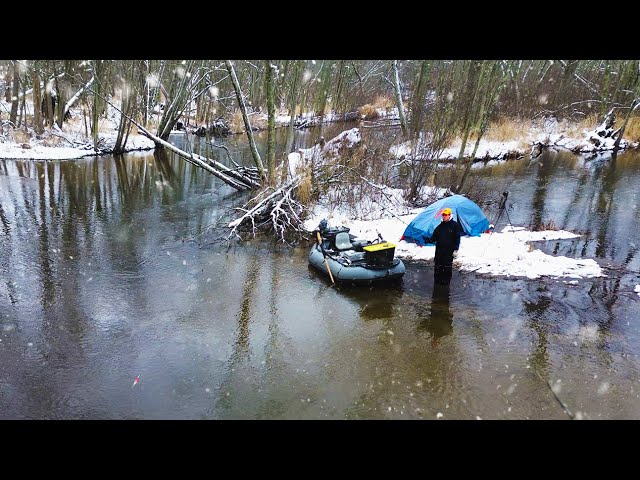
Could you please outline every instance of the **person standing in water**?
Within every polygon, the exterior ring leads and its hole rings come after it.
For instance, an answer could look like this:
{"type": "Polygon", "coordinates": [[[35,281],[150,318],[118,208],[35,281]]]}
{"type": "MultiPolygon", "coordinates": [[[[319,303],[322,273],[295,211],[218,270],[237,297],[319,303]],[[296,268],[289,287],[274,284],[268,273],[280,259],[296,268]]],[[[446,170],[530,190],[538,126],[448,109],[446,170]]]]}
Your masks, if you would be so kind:
{"type": "Polygon", "coordinates": [[[460,237],[463,232],[459,223],[452,219],[452,209],[447,207],[442,210],[442,221],[435,229],[431,237],[425,237],[425,243],[435,243],[436,247],[435,254],[435,259],[434,282],[440,284],[449,284],[452,274],[452,264],[453,260],[457,255],[460,243],[460,237]]]}

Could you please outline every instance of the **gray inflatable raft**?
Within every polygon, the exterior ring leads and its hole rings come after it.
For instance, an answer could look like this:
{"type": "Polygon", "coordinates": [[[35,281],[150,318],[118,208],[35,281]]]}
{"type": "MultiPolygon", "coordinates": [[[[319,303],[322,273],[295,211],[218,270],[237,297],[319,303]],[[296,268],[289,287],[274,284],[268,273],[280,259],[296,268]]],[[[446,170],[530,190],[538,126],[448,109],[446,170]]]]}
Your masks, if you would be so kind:
{"type": "Polygon", "coordinates": [[[365,284],[382,281],[396,281],[402,278],[405,272],[405,267],[402,261],[394,257],[395,245],[385,242],[374,243],[366,242],[366,246],[359,243],[352,244],[347,232],[337,234],[334,241],[323,240],[323,245],[316,243],[312,246],[309,255],[309,264],[328,276],[327,263],[335,281],[359,284],[365,284]]]}

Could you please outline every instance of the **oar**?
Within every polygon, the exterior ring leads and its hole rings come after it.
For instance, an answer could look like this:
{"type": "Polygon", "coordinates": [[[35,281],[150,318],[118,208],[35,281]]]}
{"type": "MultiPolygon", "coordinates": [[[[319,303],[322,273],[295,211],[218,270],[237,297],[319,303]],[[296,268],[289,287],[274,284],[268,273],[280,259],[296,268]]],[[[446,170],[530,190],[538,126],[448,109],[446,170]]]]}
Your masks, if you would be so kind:
{"type": "Polygon", "coordinates": [[[323,254],[324,259],[332,284],[335,284],[335,282],[330,268],[326,256],[324,249],[322,246],[322,240],[319,231],[317,231],[317,237],[318,243],[323,254]]]}

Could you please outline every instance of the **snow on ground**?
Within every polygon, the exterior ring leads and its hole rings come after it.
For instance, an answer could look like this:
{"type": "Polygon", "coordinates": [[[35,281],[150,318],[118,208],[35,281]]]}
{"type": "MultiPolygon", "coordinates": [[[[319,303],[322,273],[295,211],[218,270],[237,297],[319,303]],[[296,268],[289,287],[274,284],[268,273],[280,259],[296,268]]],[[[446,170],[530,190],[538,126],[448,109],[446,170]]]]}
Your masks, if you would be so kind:
{"type": "MultiPolygon", "coordinates": [[[[508,227],[499,232],[485,233],[478,237],[462,236],[458,257],[454,261],[454,265],[463,270],[493,275],[537,278],[542,276],[575,278],[604,276],[601,267],[592,259],[575,259],[562,256],[548,255],[537,249],[530,242],[545,240],[559,240],[579,237],[568,231],[545,231],[535,232],[527,231],[520,227],[508,227]]],[[[321,219],[327,219],[329,226],[345,226],[350,228],[350,232],[360,239],[372,240],[376,238],[379,232],[385,240],[396,244],[396,257],[417,260],[432,260],[435,253],[435,246],[420,247],[414,243],[400,240],[406,227],[423,209],[416,209],[407,214],[397,216],[388,211],[382,218],[367,220],[356,220],[342,209],[329,210],[319,203],[304,225],[307,230],[312,231],[317,227],[321,219]]]]}
{"type": "MultiPolygon", "coordinates": [[[[481,139],[474,158],[479,159],[491,158],[494,159],[502,159],[508,156],[514,156],[523,155],[529,151],[529,147],[525,148],[522,147],[524,140],[505,141],[505,142],[481,139]]],[[[449,147],[443,150],[439,157],[440,160],[452,160],[457,159],[462,145],[462,141],[458,139],[449,147]]],[[[411,154],[411,146],[410,142],[405,142],[401,144],[392,146],[389,151],[391,155],[397,158],[401,158],[411,154]]],[[[467,142],[465,149],[465,156],[469,158],[475,147],[475,142],[467,142]]]]}
{"type": "MultiPolygon", "coordinates": [[[[580,137],[572,137],[556,122],[548,122],[542,126],[532,126],[524,137],[509,141],[497,141],[481,138],[474,159],[501,159],[529,154],[532,145],[539,144],[564,148],[577,153],[587,153],[613,150],[615,139],[605,135],[612,132],[607,132],[602,125],[592,130],[583,130],[580,137]]],[[[451,146],[443,150],[439,157],[440,160],[452,160],[457,159],[462,144],[461,139],[456,139],[451,146]]],[[[392,146],[389,151],[394,157],[399,158],[411,155],[411,142],[405,142],[401,144],[392,146]]],[[[468,141],[465,147],[464,157],[470,157],[475,147],[475,141],[468,141]]],[[[637,148],[639,143],[630,143],[623,139],[619,147],[625,149],[630,147],[637,148]]],[[[416,151],[421,151],[418,147],[416,151]]]]}
{"type": "MultiPolygon", "coordinates": [[[[83,114],[81,109],[77,107],[71,109],[71,119],[65,122],[62,130],[55,125],[53,128],[47,127],[41,135],[36,135],[35,131],[30,127],[26,130],[22,127],[15,129],[3,124],[0,130],[0,159],[54,160],[73,159],[104,154],[112,151],[117,139],[117,130],[121,114],[112,106],[108,105],[106,118],[100,120],[98,137],[100,141],[99,150],[93,149],[93,140],[84,135],[86,127],[83,121],[83,114]]],[[[155,148],[155,143],[137,132],[137,127],[132,127],[126,145],[126,151],[150,150],[155,148]]],[[[0,111],[9,111],[11,104],[0,100],[0,111]]],[[[31,102],[26,101],[27,113],[33,109],[31,102]]]]}
{"type": "MultiPolygon", "coordinates": [[[[41,144],[35,139],[28,142],[20,143],[0,143],[0,159],[7,159],[53,160],[64,159],[75,159],[104,153],[104,150],[112,150],[116,140],[117,132],[99,135],[105,140],[104,145],[99,153],[89,145],[81,147],[75,147],[45,146],[41,144]],[[25,144],[29,147],[23,148],[25,144]]],[[[126,150],[145,150],[152,149],[156,146],[153,141],[140,135],[130,135],[126,145],[126,150]]]]}
{"type": "MultiPolygon", "coordinates": [[[[475,158],[490,158],[499,159],[504,158],[509,155],[516,155],[523,154],[524,150],[520,147],[521,141],[510,141],[506,142],[492,141],[481,139],[479,143],[475,158]]],[[[457,140],[453,145],[442,152],[440,159],[457,159],[462,144],[462,140],[457,140]]],[[[475,142],[468,142],[465,148],[465,156],[471,156],[475,147],[475,142]]]]}
{"type": "Polygon", "coordinates": [[[59,147],[51,147],[36,145],[29,148],[22,148],[21,144],[9,143],[11,144],[0,143],[0,159],[22,159],[39,160],[74,159],[96,154],[93,149],[89,150],[81,148],[59,147]]]}
{"type": "Polygon", "coordinates": [[[636,285],[634,290],[640,297],[640,285],[636,285]]]}

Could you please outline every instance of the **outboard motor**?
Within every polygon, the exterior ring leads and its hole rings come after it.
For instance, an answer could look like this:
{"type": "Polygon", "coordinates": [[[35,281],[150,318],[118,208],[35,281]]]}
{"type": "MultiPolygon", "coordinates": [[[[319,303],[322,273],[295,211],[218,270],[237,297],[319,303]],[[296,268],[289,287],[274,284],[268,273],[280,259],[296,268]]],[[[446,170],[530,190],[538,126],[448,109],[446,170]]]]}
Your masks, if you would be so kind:
{"type": "Polygon", "coordinates": [[[323,235],[328,231],[328,223],[326,219],[322,219],[319,224],[318,229],[322,236],[323,235]]]}

